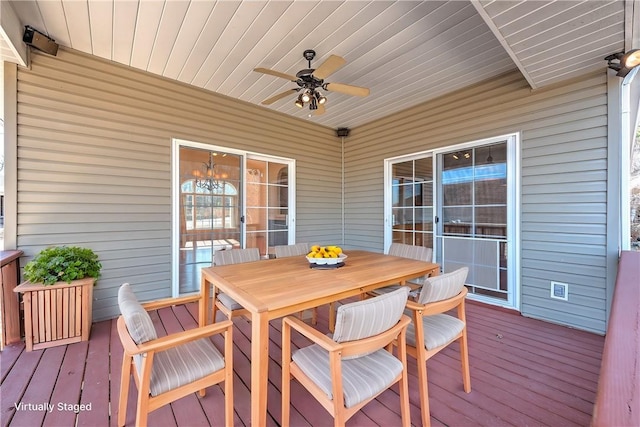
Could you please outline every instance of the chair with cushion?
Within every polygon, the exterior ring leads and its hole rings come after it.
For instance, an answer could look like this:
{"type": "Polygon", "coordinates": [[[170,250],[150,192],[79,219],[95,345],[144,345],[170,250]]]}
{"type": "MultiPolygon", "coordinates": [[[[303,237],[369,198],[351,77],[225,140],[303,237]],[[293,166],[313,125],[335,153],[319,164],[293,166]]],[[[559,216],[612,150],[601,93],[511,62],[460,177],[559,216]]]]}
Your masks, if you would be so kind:
{"type": "Polygon", "coordinates": [[[307,243],[295,243],[297,244],[285,245],[278,245],[274,247],[275,253],[275,258],[281,258],[295,256],[307,255],[310,251],[309,244],[307,243]]]}
{"type": "MultiPolygon", "coordinates": [[[[392,243],[387,254],[389,255],[412,259],[428,262],[432,262],[432,249],[427,247],[411,245],[399,243],[392,243]]],[[[403,282],[397,285],[392,285],[370,291],[368,294],[372,296],[380,295],[394,290],[406,284],[403,282]]],[[[426,277],[421,277],[408,281],[407,285],[413,289],[418,288],[423,284],[426,277]]]]}
{"type": "MultiPolygon", "coordinates": [[[[214,255],[214,265],[217,266],[244,263],[249,262],[260,261],[260,254],[258,248],[247,248],[245,249],[236,249],[216,251],[214,255]]],[[[233,317],[242,315],[249,317],[249,312],[243,306],[227,295],[220,292],[214,286],[213,300],[214,298],[213,311],[213,319],[216,320],[216,310],[219,309],[230,321],[233,317]]]]}
{"type": "Polygon", "coordinates": [[[394,384],[399,382],[400,406],[403,426],[410,426],[410,421],[406,361],[405,335],[410,319],[403,314],[410,288],[405,287],[381,296],[343,305],[338,308],[335,331],[332,337],[327,336],[293,316],[283,318],[282,341],[282,426],[289,426],[290,396],[290,382],[294,377],[308,390],[334,418],[334,426],[343,426],[345,422],[365,405],[394,384]],[[292,328],[314,343],[291,352],[292,328]],[[391,345],[395,340],[399,344],[397,358],[391,351],[391,345]]]}
{"type": "MultiPolygon", "coordinates": [[[[297,256],[303,256],[308,254],[310,250],[308,243],[296,243],[298,244],[284,245],[278,245],[274,247],[275,253],[275,258],[281,258],[297,256]]],[[[317,309],[315,308],[310,311],[312,312],[311,323],[316,326],[317,322],[317,309]]],[[[302,319],[304,314],[301,311],[298,316],[302,319]]]]}
{"type": "Polygon", "coordinates": [[[135,426],[143,426],[147,425],[148,413],[198,390],[201,396],[205,396],[205,387],[224,382],[226,424],[233,424],[234,408],[233,410],[232,322],[228,320],[158,338],[148,310],[156,310],[160,308],[196,301],[199,297],[170,298],[141,305],[128,284],[124,283],[120,288],[118,294],[118,302],[121,314],[117,321],[118,333],[124,349],[118,410],[118,426],[124,426],[125,422],[130,378],[133,374],[138,391],[135,426]],[[209,337],[221,333],[224,337],[224,355],[215,347],[209,337]]]}
{"type": "Polygon", "coordinates": [[[467,394],[471,391],[465,311],[465,298],[467,294],[465,283],[468,272],[468,267],[463,267],[452,272],[426,279],[421,289],[416,301],[408,300],[407,309],[412,313],[412,322],[407,331],[407,353],[416,358],[417,362],[422,418],[422,426],[430,426],[430,416],[428,392],[427,367],[425,362],[454,341],[459,340],[461,366],[464,390],[467,394]],[[456,316],[445,313],[456,308],[456,316]]]}

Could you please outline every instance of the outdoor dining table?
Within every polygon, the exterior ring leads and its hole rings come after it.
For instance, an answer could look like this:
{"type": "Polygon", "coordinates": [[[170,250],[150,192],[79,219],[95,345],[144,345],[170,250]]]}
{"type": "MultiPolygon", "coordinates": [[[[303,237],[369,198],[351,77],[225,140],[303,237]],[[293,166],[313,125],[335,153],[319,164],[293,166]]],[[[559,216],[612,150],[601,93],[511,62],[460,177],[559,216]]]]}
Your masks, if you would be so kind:
{"type": "Polygon", "coordinates": [[[331,269],[311,268],[305,256],[291,257],[203,268],[201,275],[201,295],[199,309],[199,325],[203,326],[209,323],[213,312],[211,308],[211,292],[223,292],[234,299],[251,313],[251,421],[254,426],[266,426],[267,408],[269,321],[308,309],[361,294],[382,287],[422,276],[439,274],[439,264],[365,251],[349,251],[342,267],[331,269]]]}

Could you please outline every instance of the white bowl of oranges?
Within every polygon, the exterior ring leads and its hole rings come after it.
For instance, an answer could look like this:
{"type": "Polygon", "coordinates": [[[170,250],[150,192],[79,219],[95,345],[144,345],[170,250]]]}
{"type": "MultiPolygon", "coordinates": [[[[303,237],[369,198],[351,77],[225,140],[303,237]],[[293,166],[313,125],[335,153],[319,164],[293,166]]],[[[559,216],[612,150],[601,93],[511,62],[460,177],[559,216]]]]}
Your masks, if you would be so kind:
{"type": "Polygon", "coordinates": [[[310,264],[325,265],[335,265],[344,261],[347,257],[347,255],[343,253],[341,247],[333,245],[331,246],[327,246],[313,245],[310,252],[305,256],[310,264]]]}

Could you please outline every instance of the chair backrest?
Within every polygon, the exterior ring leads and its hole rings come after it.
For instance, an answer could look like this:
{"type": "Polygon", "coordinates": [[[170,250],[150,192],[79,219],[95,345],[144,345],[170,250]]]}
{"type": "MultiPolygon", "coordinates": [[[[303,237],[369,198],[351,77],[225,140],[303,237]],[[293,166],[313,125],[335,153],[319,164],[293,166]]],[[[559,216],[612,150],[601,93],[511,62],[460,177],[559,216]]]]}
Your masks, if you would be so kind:
{"type": "Polygon", "coordinates": [[[276,259],[277,258],[289,257],[294,256],[307,255],[310,251],[308,243],[298,243],[290,245],[279,245],[274,247],[276,259]]]}
{"type": "Polygon", "coordinates": [[[422,261],[431,262],[432,260],[432,248],[425,247],[405,244],[399,243],[392,243],[389,249],[388,254],[390,255],[413,259],[422,261]]]}
{"type": "Polygon", "coordinates": [[[457,295],[463,290],[468,273],[468,267],[461,267],[455,271],[437,276],[427,278],[422,287],[418,300],[419,304],[424,304],[448,299],[457,295]]]}
{"type": "Polygon", "coordinates": [[[218,266],[223,265],[235,264],[248,262],[259,261],[260,257],[259,248],[247,248],[245,249],[235,249],[219,251],[216,251],[214,255],[214,265],[218,266]]]}
{"type": "Polygon", "coordinates": [[[129,284],[125,283],[119,288],[118,295],[118,303],[120,311],[128,330],[130,336],[136,344],[140,344],[158,338],[152,321],[148,313],[138,301],[129,284]]]}
{"type": "Polygon", "coordinates": [[[409,291],[409,287],[402,287],[396,290],[376,297],[342,305],[337,309],[335,330],[332,339],[337,342],[344,342],[358,340],[380,334],[396,325],[403,314],[407,302],[409,291]]]}

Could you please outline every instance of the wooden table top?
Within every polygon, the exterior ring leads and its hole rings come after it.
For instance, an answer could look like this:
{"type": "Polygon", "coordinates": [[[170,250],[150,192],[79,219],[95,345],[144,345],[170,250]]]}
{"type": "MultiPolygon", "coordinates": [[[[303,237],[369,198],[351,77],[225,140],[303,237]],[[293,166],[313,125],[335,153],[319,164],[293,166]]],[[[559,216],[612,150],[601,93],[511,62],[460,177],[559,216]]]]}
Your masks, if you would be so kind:
{"type": "Polygon", "coordinates": [[[359,293],[427,274],[438,274],[439,266],[436,264],[399,257],[364,251],[349,251],[343,267],[327,270],[311,269],[305,256],[300,256],[266,260],[247,263],[211,267],[202,269],[202,273],[205,278],[237,301],[250,312],[279,311],[293,312],[294,308],[309,308],[355,295],[359,293]]]}

